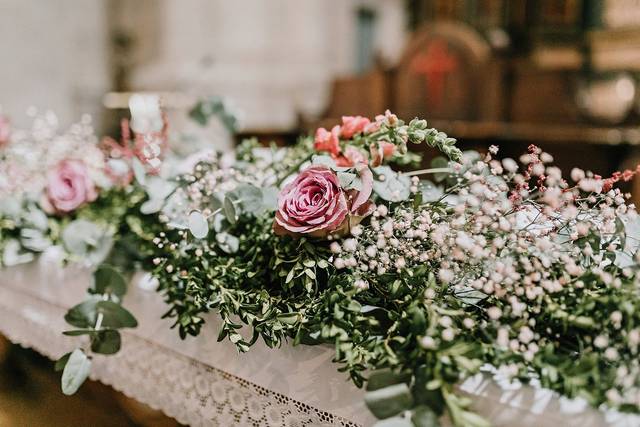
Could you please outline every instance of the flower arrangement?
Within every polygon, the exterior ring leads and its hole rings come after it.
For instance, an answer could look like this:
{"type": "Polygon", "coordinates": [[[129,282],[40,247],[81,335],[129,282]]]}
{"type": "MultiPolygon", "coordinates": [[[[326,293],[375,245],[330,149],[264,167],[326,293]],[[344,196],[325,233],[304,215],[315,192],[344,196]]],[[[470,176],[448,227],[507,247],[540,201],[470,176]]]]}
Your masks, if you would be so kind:
{"type": "MultiPolygon", "coordinates": [[[[110,354],[120,349],[119,328],[136,326],[135,317],[120,305],[126,289],[126,276],[140,259],[127,245],[127,236],[140,220],[136,217],[145,198],[145,188],[138,182],[158,170],[152,161],[162,154],[154,148],[166,145],[166,127],[160,132],[137,133],[132,138],[127,122],[123,123],[123,139],[120,145],[108,137],[100,142],[94,134],[88,115],[64,132],[60,132],[56,117],[51,112],[43,115],[35,114],[32,128],[28,130],[12,129],[3,133],[6,139],[0,149],[0,234],[1,264],[8,266],[31,261],[35,254],[51,251],[65,262],[80,262],[95,268],[95,282],[89,291],[88,299],[72,309],[66,317],[67,322],[77,329],[68,331],[68,335],[87,335],[93,353],[110,354]],[[132,183],[133,174],[138,180],[132,183]]],[[[89,366],[82,350],[76,350],[63,381],[63,392],[73,393],[89,373],[77,369],[89,366]]],[[[70,355],[66,355],[59,367],[66,365],[70,355]]],[[[0,125],[9,123],[7,119],[1,119],[0,125]]]]}
{"type": "MultiPolygon", "coordinates": [[[[335,350],[334,360],[358,387],[366,386],[366,404],[382,425],[433,426],[444,413],[457,426],[485,426],[489,423],[470,410],[470,401],[457,394],[455,385],[469,376],[486,370],[520,382],[536,381],[565,396],[583,398],[594,406],[630,412],[640,412],[640,257],[638,253],[640,230],[634,206],[615,184],[632,179],[639,170],[627,170],[605,178],[575,168],[565,179],[549,154],[532,145],[519,159],[499,159],[497,146],[483,154],[459,151],[454,140],[418,118],[407,123],[388,112],[373,119],[344,116],[342,123],[284,149],[261,147],[253,140],[244,141],[233,154],[206,153],[189,160],[193,170],[165,182],[161,190],[151,191],[150,178],[160,163],[145,164],[144,159],[160,159],[162,151],[151,146],[142,157],[134,153],[136,137],[124,136],[122,144],[109,140],[110,158],[124,161],[144,191],[127,186],[122,199],[102,197],[109,191],[71,159],[51,169],[52,194],[42,185],[32,203],[39,203],[43,194],[54,209],[42,209],[48,222],[70,215],[104,222],[109,210],[118,211],[117,232],[110,235],[128,259],[135,259],[155,276],[181,338],[199,335],[206,312],[215,311],[222,319],[218,340],[228,339],[244,352],[260,339],[271,348],[290,342],[296,345],[331,345],[335,350]],[[430,168],[417,169],[422,157],[407,149],[410,144],[425,144],[445,155],[434,159],[430,168]]],[[[67,334],[88,336],[90,347],[77,349],[61,359],[63,391],[73,393],[87,376],[92,352],[110,354],[120,350],[119,328],[136,326],[132,314],[116,308],[127,286],[116,258],[97,268],[89,299],[69,311],[65,320],[76,328],[67,334]]],[[[119,183],[132,179],[103,167],[104,175],[119,183]]],[[[11,228],[12,240],[23,234],[26,222],[11,228]]]]}
{"type": "MultiPolygon", "coordinates": [[[[73,394],[88,376],[93,354],[112,354],[119,351],[121,344],[120,329],[135,327],[138,321],[121,304],[126,293],[128,278],[136,269],[140,269],[146,257],[145,245],[149,239],[142,227],[151,228],[158,223],[157,213],[166,197],[175,190],[172,180],[176,172],[189,167],[195,160],[191,157],[184,158],[170,151],[167,120],[160,108],[160,100],[154,95],[133,95],[130,101],[132,120],[122,120],[120,141],[107,136],[99,141],[94,134],[89,115],[65,132],[60,132],[56,117],[51,113],[40,115],[33,113],[34,123],[30,130],[13,129],[8,119],[0,115],[0,250],[2,254],[0,266],[10,266],[31,261],[37,253],[50,252],[63,261],[82,263],[94,269],[94,280],[84,301],[71,308],[65,316],[66,321],[72,328],[64,334],[79,337],[79,347],[61,358],[55,366],[62,371],[62,389],[65,394],[73,394]]],[[[208,120],[222,111],[207,111],[203,117],[208,120]]],[[[224,120],[233,121],[233,116],[224,110],[224,120]]]]}
{"type": "Polygon", "coordinates": [[[295,344],[328,344],[335,347],[335,360],[357,386],[367,385],[366,403],[376,417],[394,425],[431,426],[445,411],[456,426],[484,426],[489,424],[469,409],[470,401],[456,394],[455,383],[488,367],[516,381],[536,381],[568,397],[582,397],[593,405],[637,412],[640,407],[640,338],[638,230],[635,209],[613,184],[631,179],[638,171],[624,171],[606,179],[575,168],[567,181],[548,155],[533,145],[519,160],[497,158],[497,146],[484,155],[460,152],[449,137],[416,119],[407,124],[389,112],[372,120],[360,117],[344,117],[342,125],[316,131],[314,140],[304,139],[293,148],[270,151],[245,142],[232,161],[217,155],[198,164],[192,172],[183,177],[154,230],[152,268],[181,336],[199,334],[205,312],[216,311],[223,320],[218,340],[227,338],[245,352],[260,338],[272,348],[290,340],[295,344]],[[414,164],[419,157],[407,151],[408,143],[425,143],[446,155],[434,160],[432,168],[397,173],[389,164],[414,164]],[[250,328],[247,336],[240,332],[242,323],[250,328]]]}
{"type": "MultiPolygon", "coordinates": [[[[51,112],[43,115],[34,115],[33,127],[26,131],[18,129],[4,130],[4,142],[0,149],[0,197],[2,201],[0,216],[2,220],[2,264],[11,265],[31,260],[34,253],[42,252],[64,237],[64,229],[84,207],[97,200],[99,196],[109,194],[114,185],[106,173],[106,158],[99,146],[88,116],[65,132],[59,132],[57,119],[51,112]]],[[[2,123],[8,124],[8,119],[0,119],[2,123]]]]}

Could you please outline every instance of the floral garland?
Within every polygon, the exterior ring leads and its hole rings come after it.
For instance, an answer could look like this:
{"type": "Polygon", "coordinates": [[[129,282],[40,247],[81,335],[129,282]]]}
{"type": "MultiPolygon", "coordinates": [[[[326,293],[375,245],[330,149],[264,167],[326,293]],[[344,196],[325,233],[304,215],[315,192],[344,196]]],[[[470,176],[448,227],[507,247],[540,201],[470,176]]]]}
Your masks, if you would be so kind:
{"type": "MultiPolygon", "coordinates": [[[[202,154],[183,149],[184,158],[170,150],[167,122],[156,96],[135,95],[130,99],[132,120],[122,120],[120,141],[107,137],[99,141],[94,134],[90,117],[85,116],[65,132],[60,132],[57,119],[53,113],[33,114],[33,127],[29,130],[13,129],[8,117],[0,116],[0,267],[29,262],[39,253],[51,252],[64,262],[81,263],[94,269],[94,278],[85,301],[71,308],[64,318],[73,329],[65,331],[66,335],[83,337],[79,348],[63,356],[56,364],[56,370],[63,370],[62,389],[65,394],[73,394],[88,377],[93,353],[109,355],[118,352],[121,346],[120,329],[137,327],[137,320],[120,304],[126,294],[129,274],[141,268],[145,259],[145,243],[153,237],[143,233],[143,223],[158,224],[157,213],[163,201],[175,189],[171,178],[180,171],[189,170],[202,154]]],[[[215,105],[204,109],[196,119],[204,124],[215,115],[229,126],[235,125],[235,119],[219,99],[197,103],[196,110],[206,102],[215,105]]],[[[191,140],[191,146],[202,146],[202,141],[191,140]]]]}
{"type": "Polygon", "coordinates": [[[132,271],[139,260],[138,252],[129,249],[127,236],[140,220],[138,210],[145,197],[145,189],[133,181],[134,171],[139,182],[148,175],[157,173],[166,139],[166,127],[158,132],[137,133],[132,139],[128,121],[123,122],[123,141],[118,143],[108,137],[98,143],[88,116],[65,132],[60,132],[56,117],[51,113],[34,116],[32,130],[11,129],[8,119],[0,118],[2,145],[0,152],[0,247],[3,256],[0,265],[9,266],[31,261],[36,254],[53,250],[65,262],[79,262],[95,268],[95,280],[90,288],[87,300],[70,310],[64,319],[76,329],[65,331],[67,335],[88,337],[86,345],[64,356],[56,365],[56,369],[64,369],[62,388],[66,394],[73,394],[89,374],[90,353],[113,354],[120,349],[120,328],[137,326],[136,319],[120,305],[127,288],[125,276],[132,271]]]}
{"type": "Polygon", "coordinates": [[[496,160],[496,146],[486,155],[459,152],[451,138],[416,119],[405,123],[389,112],[373,121],[360,117],[343,117],[343,125],[317,131],[313,143],[306,139],[290,149],[267,152],[246,142],[239,150],[234,165],[217,155],[197,165],[193,172],[182,177],[182,186],[170,198],[160,219],[164,226],[155,225],[153,270],[181,336],[198,335],[206,312],[216,311],[223,321],[218,340],[227,338],[244,352],[260,338],[272,348],[292,339],[293,344],[329,344],[335,346],[335,360],[357,386],[367,385],[366,404],[383,425],[433,426],[445,411],[456,426],[484,426],[489,424],[469,409],[470,401],[457,395],[453,386],[488,364],[515,381],[539,380],[542,385],[570,397],[581,396],[593,405],[637,412],[640,406],[640,312],[637,243],[638,233],[635,209],[612,184],[633,178],[637,171],[626,171],[605,179],[574,168],[570,184],[551,163],[553,158],[533,145],[517,162],[511,159],[496,160]],[[399,173],[387,164],[408,164],[420,159],[407,153],[407,143],[424,143],[441,151],[447,158],[436,158],[432,168],[399,173]],[[240,333],[243,324],[250,326],[250,335],[240,333]],[[435,183],[420,178],[432,174],[435,183]]]}
{"type": "MultiPolygon", "coordinates": [[[[366,403],[381,425],[434,426],[445,411],[456,426],[485,426],[489,423],[469,409],[471,401],[456,394],[454,385],[488,366],[517,381],[538,380],[544,386],[570,397],[582,397],[595,406],[637,413],[640,410],[640,235],[635,207],[613,185],[631,179],[637,170],[620,172],[606,179],[576,168],[565,181],[551,156],[534,146],[518,160],[496,158],[497,146],[484,155],[458,150],[455,140],[416,119],[406,123],[389,112],[374,119],[351,117],[329,130],[319,128],[313,139],[303,138],[297,145],[284,149],[266,149],[252,141],[242,143],[233,157],[218,154],[199,155],[192,170],[156,192],[137,190],[135,184],[95,209],[104,194],[115,194],[99,190],[96,200],[80,169],[66,163],[58,168],[63,181],[85,186],[72,218],[88,218],[118,225],[116,245],[137,249],[135,258],[159,280],[159,288],[169,307],[166,316],[173,318],[181,336],[198,335],[206,312],[217,312],[223,321],[218,340],[229,339],[240,351],[248,351],[260,338],[271,348],[290,341],[295,345],[332,344],[336,361],[358,387],[367,386],[366,403]],[[408,151],[407,144],[426,144],[442,152],[429,169],[410,170],[421,157],[408,151]],[[104,212],[118,211],[117,221],[104,212]],[[394,170],[391,165],[399,165],[405,172],[394,170]],[[251,333],[240,333],[244,324],[251,333]]],[[[89,335],[90,349],[76,350],[62,359],[64,391],[73,393],[89,373],[90,352],[115,353],[120,347],[118,328],[135,326],[133,315],[116,308],[127,286],[117,259],[96,269],[93,297],[68,312],[67,321],[77,327],[70,335],[89,335]]],[[[28,222],[8,221],[5,213],[0,243],[20,239],[28,222]]],[[[138,158],[127,171],[144,183],[138,158]]],[[[69,205],[58,205],[48,222],[69,205]]],[[[145,152],[158,159],[158,151],[153,147],[145,152]]],[[[126,132],[123,147],[131,146],[126,132]]]]}

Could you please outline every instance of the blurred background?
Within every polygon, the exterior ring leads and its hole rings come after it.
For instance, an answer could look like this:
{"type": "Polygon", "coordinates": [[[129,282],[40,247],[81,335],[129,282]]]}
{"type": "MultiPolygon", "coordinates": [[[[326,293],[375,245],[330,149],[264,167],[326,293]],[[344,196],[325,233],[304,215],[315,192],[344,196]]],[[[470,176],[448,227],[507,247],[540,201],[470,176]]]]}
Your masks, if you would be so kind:
{"type": "MultiPolygon", "coordinates": [[[[575,165],[605,175],[640,163],[640,47],[640,0],[226,0],[70,0],[42,1],[0,0],[0,106],[16,126],[27,126],[31,120],[24,114],[29,107],[55,111],[62,124],[70,124],[90,112],[99,134],[117,135],[119,119],[127,114],[129,93],[140,91],[161,93],[175,129],[182,125],[181,118],[200,99],[223,99],[225,108],[239,119],[235,134],[220,149],[250,134],[282,144],[292,143],[299,133],[338,123],[342,115],[375,115],[389,108],[402,118],[424,117],[434,126],[458,138],[463,149],[485,149],[491,144],[500,144],[502,155],[517,156],[533,142],[552,154],[566,174],[575,165]]],[[[0,425],[38,425],[18,422],[7,397],[16,395],[0,388],[0,425]]],[[[4,364],[0,384],[26,384],[30,375],[11,377],[15,364],[4,364]]],[[[126,413],[118,425],[147,423],[127,414],[132,413],[117,395],[113,404],[126,413]]],[[[71,405],[62,398],[52,403],[43,413],[55,413],[56,405],[71,405]]],[[[39,387],[57,386],[57,379],[38,379],[39,387]]],[[[90,406],[95,396],[82,393],[80,405],[90,406]]],[[[50,419],[40,425],[80,425],[68,419],[57,424],[50,419]]],[[[628,186],[636,201],[640,199],[640,184],[628,186]]],[[[34,356],[29,367],[45,363],[34,356]]]]}
{"type": "MultiPolygon", "coordinates": [[[[37,2],[0,0],[0,105],[18,127],[29,120],[24,113],[31,106],[55,111],[63,124],[77,120],[84,111],[93,115],[99,133],[116,134],[119,117],[125,114],[130,91],[162,92],[165,106],[177,113],[191,108],[198,99],[212,96],[223,97],[227,108],[239,118],[238,137],[249,135],[289,144],[301,132],[339,121],[340,115],[357,114],[372,116],[389,108],[403,118],[425,117],[435,126],[459,139],[464,147],[476,148],[499,142],[505,155],[514,155],[533,142],[554,153],[563,169],[579,164],[604,174],[639,162],[633,146],[640,143],[640,78],[640,0],[309,0],[302,2],[294,0],[112,0],[37,2]]],[[[180,119],[173,120],[174,129],[182,125],[180,119]]]]}

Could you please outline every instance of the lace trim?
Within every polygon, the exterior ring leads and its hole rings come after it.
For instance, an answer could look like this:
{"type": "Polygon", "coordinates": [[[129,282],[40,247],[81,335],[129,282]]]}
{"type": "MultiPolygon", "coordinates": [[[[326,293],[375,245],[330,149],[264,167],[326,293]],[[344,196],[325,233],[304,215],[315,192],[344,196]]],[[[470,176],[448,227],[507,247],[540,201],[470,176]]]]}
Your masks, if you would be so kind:
{"type": "MultiPolygon", "coordinates": [[[[284,427],[331,426],[358,427],[358,424],[310,406],[174,352],[145,339],[125,332],[123,336],[123,346],[127,349],[114,356],[94,356],[91,378],[109,385],[128,396],[163,412],[181,423],[196,426],[280,426],[284,427]]],[[[77,340],[60,334],[66,327],[63,320],[65,309],[20,292],[0,285],[0,331],[13,342],[33,349],[52,359],[56,359],[77,344],[77,340]]]]}

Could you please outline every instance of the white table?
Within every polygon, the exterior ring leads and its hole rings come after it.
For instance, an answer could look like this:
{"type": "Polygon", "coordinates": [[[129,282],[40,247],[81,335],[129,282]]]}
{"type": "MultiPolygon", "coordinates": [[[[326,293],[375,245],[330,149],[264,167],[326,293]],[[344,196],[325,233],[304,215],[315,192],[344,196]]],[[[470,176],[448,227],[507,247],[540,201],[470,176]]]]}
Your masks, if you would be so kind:
{"type": "MultiPolygon", "coordinates": [[[[267,425],[272,426],[369,426],[375,421],[363,404],[364,392],[352,385],[331,361],[333,349],[322,346],[285,346],[271,350],[259,342],[247,354],[239,354],[230,342],[217,343],[217,321],[214,315],[209,316],[200,336],[180,341],[176,330],[168,328],[173,321],[159,318],[167,309],[158,293],[139,285],[145,282],[140,274],[134,279],[124,304],[139,320],[139,328],[123,331],[123,349],[115,356],[95,356],[91,378],[112,386],[126,395],[162,411],[182,423],[199,426],[267,425]]],[[[60,332],[70,328],[62,318],[68,308],[82,301],[91,278],[88,270],[77,267],[62,269],[43,259],[36,263],[0,271],[0,331],[12,341],[55,359],[78,345],[78,337],[64,337],[60,332]]],[[[640,427],[640,418],[597,411],[580,402],[569,402],[546,390],[528,386],[520,387],[499,384],[487,375],[479,374],[459,386],[473,397],[475,409],[498,426],[539,426],[543,425],[591,427],[608,425],[624,427],[640,427]]]]}

